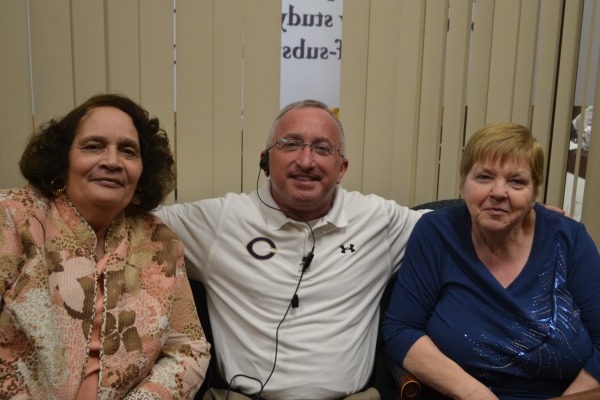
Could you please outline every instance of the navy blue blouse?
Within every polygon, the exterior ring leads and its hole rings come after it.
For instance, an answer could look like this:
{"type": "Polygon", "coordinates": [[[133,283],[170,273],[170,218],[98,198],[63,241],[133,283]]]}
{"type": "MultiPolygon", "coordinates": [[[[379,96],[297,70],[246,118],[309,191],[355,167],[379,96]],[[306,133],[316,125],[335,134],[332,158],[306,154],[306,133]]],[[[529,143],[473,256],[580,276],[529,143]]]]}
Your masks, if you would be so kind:
{"type": "Polygon", "coordinates": [[[427,213],[417,224],[408,243],[406,255],[396,283],[383,325],[383,332],[392,359],[401,364],[407,352],[418,338],[427,334],[443,353],[456,362],[467,372],[486,385],[501,399],[535,399],[561,395],[583,367],[600,381],[600,256],[594,243],[582,224],[540,206],[535,206],[536,224],[532,249],[525,267],[516,279],[506,288],[499,283],[477,257],[471,238],[471,218],[465,205],[427,213]]]}

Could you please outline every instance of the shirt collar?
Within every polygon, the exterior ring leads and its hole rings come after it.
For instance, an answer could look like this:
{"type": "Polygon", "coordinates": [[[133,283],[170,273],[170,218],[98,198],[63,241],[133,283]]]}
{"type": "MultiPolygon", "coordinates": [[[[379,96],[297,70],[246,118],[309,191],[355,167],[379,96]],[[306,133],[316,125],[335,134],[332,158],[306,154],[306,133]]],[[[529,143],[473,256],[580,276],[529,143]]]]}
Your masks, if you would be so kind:
{"type": "MultiPolygon", "coordinates": [[[[94,252],[97,238],[92,228],[82,216],[66,194],[64,194],[55,199],[54,203],[59,214],[66,225],[89,251],[94,252]]],[[[108,253],[113,253],[125,236],[127,236],[127,224],[124,212],[120,212],[114,219],[106,235],[105,242],[105,248],[108,253]]]]}
{"type": "MultiPolygon", "coordinates": [[[[271,181],[269,177],[263,185],[256,193],[255,201],[257,202],[258,206],[270,229],[278,230],[288,223],[297,223],[299,222],[285,216],[271,196],[271,181]]],[[[325,216],[313,221],[308,221],[313,229],[326,225],[333,225],[339,228],[347,226],[348,222],[347,216],[343,206],[345,193],[341,186],[337,185],[335,191],[334,201],[330,210],[325,216]]]]}

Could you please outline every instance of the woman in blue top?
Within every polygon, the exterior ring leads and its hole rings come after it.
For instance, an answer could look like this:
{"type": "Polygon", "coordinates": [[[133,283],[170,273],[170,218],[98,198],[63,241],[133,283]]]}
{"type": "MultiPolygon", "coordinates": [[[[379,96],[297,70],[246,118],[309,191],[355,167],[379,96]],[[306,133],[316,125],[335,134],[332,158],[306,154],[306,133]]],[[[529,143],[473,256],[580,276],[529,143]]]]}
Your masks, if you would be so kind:
{"type": "Polygon", "coordinates": [[[383,325],[383,332],[391,357],[423,382],[443,394],[458,399],[542,399],[600,387],[600,254],[582,224],[536,204],[536,195],[543,180],[544,158],[542,147],[527,128],[510,122],[486,125],[473,135],[465,148],[460,167],[460,192],[466,206],[451,207],[424,215],[414,228],[383,325]]]}

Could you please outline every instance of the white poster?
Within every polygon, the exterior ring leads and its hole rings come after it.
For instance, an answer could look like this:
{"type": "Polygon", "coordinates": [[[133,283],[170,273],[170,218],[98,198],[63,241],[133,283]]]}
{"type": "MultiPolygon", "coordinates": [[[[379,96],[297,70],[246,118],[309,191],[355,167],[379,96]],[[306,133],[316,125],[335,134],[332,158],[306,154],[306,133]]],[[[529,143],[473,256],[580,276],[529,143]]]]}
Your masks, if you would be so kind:
{"type": "Polygon", "coordinates": [[[281,60],[281,83],[280,102],[281,108],[293,101],[308,99],[314,99],[324,102],[331,108],[339,108],[340,69],[342,53],[342,10],[343,0],[282,0],[281,33],[282,37],[281,60]]]}

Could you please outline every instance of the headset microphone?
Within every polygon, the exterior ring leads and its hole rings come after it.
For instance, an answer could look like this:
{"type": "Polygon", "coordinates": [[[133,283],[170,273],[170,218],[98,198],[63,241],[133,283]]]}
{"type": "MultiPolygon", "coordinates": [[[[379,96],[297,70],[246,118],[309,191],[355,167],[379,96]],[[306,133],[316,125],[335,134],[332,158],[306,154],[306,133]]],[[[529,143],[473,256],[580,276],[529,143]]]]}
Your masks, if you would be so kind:
{"type": "MultiPolygon", "coordinates": [[[[290,308],[297,308],[299,305],[299,298],[297,293],[303,278],[305,271],[309,268],[314,257],[315,241],[315,237],[313,229],[308,221],[303,221],[309,228],[313,244],[311,249],[307,255],[302,258],[302,269],[292,298],[286,310],[275,331],[275,359],[269,375],[263,384],[259,379],[242,374],[234,375],[229,382],[227,398],[229,397],[229,392],[235,378],[238,377],[244,377],[256,381],[260,384],[260,390],[254,398],[259,399],[266,385],[269,381],[275,370],[279,344],[278,334],[279,336],[279,330],[289,312],[290,308]]],[[[264,156],[260,159],[259,166],[262,171],[263,170],[268,177],[269,175],[269,149],[266,149],[264,156]]],[[[287,215],[287,213],[279,208],[266,204],[259,195],[258,184],[260,177],[260,170],[256,182],[257,187],[256,191],[258,198],[266,207],[279,211],[287,215]]],[[[290,214],[294,213],[288,212],[290,214]]]]}
{"type": "MultiPolygon", "coordinates": [[[[314,253],[312,250],[302,259],[303,263],[302,270],[302,276],[304,273],[309,267],[314,257],[314,253]]],[[[291,301],[291,307],[294,308],[298,308],[299,304],[299,298],[296,290],[291,301]]]]}
{"type": "Polygon", "coordinates": [[[305,272],[309,267],[314,257],[314,255],[313,251],[310,251],[303,259],[303,272],[305,272]]]}

